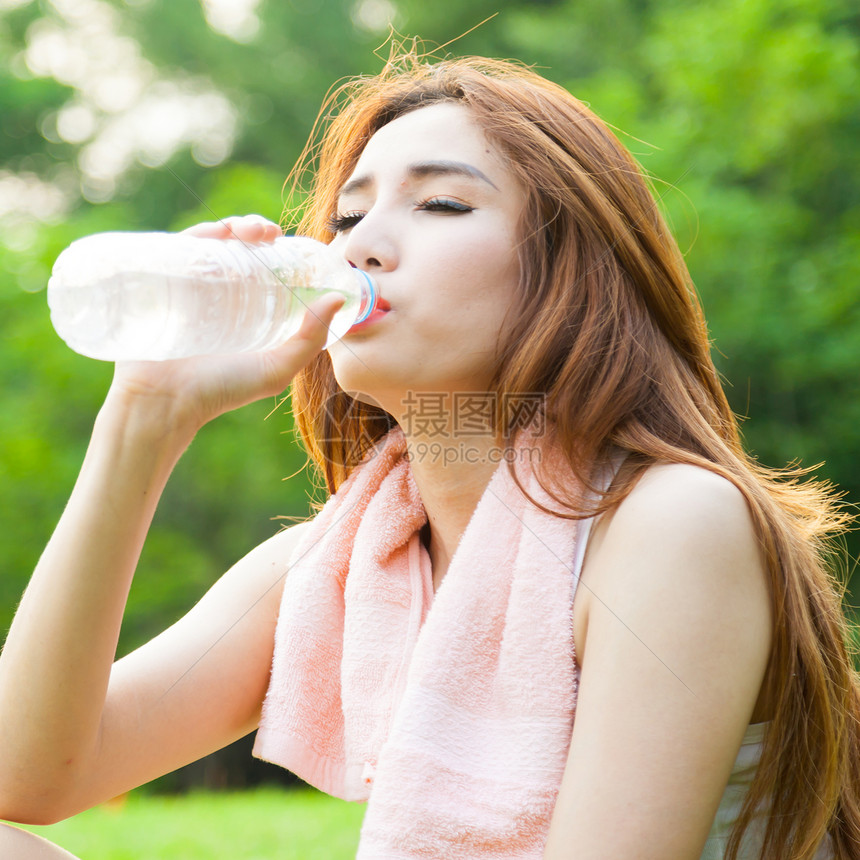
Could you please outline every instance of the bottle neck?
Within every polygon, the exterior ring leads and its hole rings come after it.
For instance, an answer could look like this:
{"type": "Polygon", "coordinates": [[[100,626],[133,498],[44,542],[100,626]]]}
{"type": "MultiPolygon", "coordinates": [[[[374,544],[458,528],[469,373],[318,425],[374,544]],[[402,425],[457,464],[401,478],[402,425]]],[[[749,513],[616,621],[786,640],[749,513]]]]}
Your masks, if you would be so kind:
{"type": "Polygon", "coordinates": [[[376,309],[378,302],[378,290],[372,278],[365,272],[357,268],[353,270],[356,274],[361,290],[361,301],[358,315],[353,325],[362,322],[368,318],[376,309]]]}

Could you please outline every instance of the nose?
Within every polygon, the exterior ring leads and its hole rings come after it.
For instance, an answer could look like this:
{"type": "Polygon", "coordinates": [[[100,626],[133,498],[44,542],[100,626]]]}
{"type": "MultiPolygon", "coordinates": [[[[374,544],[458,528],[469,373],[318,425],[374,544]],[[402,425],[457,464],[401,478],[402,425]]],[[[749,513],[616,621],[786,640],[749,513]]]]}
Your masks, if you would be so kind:
{"type": "Polygon", "coordinates": [[[389,271],[396,267],[398,257],[397,244],[392,224],[388,223],[383,213],[370,209],[358,223],[349,230],[343,248],[344,256],[351,264],[368,272],[379,271],[389,271]]]}

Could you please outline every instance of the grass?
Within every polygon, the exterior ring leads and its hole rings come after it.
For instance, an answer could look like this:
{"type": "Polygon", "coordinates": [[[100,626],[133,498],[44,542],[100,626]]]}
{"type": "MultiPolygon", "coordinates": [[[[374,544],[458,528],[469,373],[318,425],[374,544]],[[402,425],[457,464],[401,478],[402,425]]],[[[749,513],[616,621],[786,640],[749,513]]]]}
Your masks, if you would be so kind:
{"type": "Polygon", "coordinates": [[[87,860],[234,860],[354,860],[364,805],[342,802],[312,790],[262,789],[234,793],[194,793],[176,796],[150,795],[132,792],[123,802],[96,807],[68,820],[50,826],[26,827],[87,860]]]}

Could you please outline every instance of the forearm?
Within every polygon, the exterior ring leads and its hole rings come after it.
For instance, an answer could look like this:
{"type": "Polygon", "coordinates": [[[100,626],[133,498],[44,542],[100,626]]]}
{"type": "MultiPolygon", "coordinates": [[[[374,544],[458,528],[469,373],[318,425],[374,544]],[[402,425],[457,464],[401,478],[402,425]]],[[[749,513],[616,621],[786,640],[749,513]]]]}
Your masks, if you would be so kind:
{"type": "Polygon", "coordinates": [[[50,791],[61,792],[97,745],[101,716],[130,584],[157,503],[171,469],[194,434],[170,425],[168,404],[135,404],[110,395],[98,418],[78,481],[59,523],[38,564],[19,607],[0,660],[0,806],[15,802],[16,798],[36,799],[50,791]]]}

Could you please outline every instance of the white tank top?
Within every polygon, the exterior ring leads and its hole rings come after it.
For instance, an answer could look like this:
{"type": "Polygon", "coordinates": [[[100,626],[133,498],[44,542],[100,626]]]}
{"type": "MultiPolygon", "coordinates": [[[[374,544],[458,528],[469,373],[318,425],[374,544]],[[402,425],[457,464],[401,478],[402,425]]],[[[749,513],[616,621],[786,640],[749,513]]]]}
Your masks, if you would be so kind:
{"type": "MultiPolygon", "coordinates": [[[[723,860],[731,833],[749,789],[756,774],[762,751],[764,736],[769,723],[763,722],[749,725],[744,735],[743,740],[705,845],[699,860],[723,860]]],[[[764,834],[766,819],[762,816],[752,820],[746,831],[736,860],[759,860],[764,834]]],[[[815,854],[813,860],[831,860],[834,856],[829,836],[815,854]]]]}

